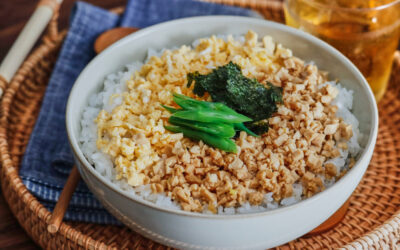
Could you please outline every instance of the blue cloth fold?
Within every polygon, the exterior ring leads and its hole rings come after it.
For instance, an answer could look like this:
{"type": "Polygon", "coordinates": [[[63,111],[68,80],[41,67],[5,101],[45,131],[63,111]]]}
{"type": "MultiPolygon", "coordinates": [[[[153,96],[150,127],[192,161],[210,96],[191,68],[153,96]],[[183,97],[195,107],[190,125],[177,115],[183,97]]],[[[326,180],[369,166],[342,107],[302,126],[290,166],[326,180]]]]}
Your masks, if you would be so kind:
{"type": "MultiPolygon", "coordinates": [[[[117,26],[129,26],[143,28],[158,23],[174,19],[192,16],[211,15],[237,15],[258,17],[258,14],[250,10],[229,6],[189,0],[130,0],[125,9],[125,13],[120,17],[110,12],[83,2],[77,2],[71,14],[70,27],[52,74],[46,91],[40,112],[21,164],[20,175],[24,183],[33,195],[50,210],[52,210],[61,192],[73,164],[73,158],[69,146],[65,126],[65,112],[68,95],[76,78],[90,60],[94,57],[93,44],[98,35],[107,30],[117,26]]],[[[105,210],[83,182],[80,182],[71,200],[64,219],[70,220],[107,224],[120,224],[117,220],[105,210]]]]}

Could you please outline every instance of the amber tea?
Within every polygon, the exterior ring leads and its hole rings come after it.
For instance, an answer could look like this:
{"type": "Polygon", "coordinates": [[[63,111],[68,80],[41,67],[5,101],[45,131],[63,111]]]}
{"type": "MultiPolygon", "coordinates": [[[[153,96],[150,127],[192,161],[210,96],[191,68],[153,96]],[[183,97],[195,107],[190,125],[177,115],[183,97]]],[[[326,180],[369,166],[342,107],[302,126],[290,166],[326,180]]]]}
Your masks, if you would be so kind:
{"type": "Polygon", "coordinates": [[[352,61],[359,69],[363,74],[369,83],[374,93],[376,99],[379,101],[385,92],[390,75],[394,52],[397,47],[399,36],[400,12],[400,1],[374,1],[362,0],[358,1],[332,0],[286,0],[285,5],[285,11],[286,23],[291,26],[308,32],[324,40],[338,49],[352,61]]]}

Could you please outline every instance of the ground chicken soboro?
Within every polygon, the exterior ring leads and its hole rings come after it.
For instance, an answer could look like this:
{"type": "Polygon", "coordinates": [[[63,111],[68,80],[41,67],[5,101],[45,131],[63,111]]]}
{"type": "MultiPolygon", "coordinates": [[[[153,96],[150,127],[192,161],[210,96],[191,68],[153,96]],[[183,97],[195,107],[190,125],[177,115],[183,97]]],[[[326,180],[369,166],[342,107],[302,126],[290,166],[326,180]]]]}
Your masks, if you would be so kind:
{"type": "Polygon", "coordinates": [[[275,43],[268,36],[258,40],[257,34],[249,30],[243,43],[230,36],[226,41],[216,37],[201,40],[195,48],[184,46],[176,50],[166,50],[160,58],[152,57],[127,83],[128,91],[122,94],[124,101],[110,113],[101,110],[96,120],[98,131],[97,147],[112,157],[117,174],[117,179],[125,179],[132,186],[150,184],[153,192],[158,193],[163,192],[180,204],[183,210],[201,212],[206,207],[215,213],[218,206],[229,207],[236,207],[246,202],[256,205],[261,204],[266,193],[273,192],[273,198],[278,202],[284,198],[292,196],[294,183],[302,183],[304,197],[308,197],[324,189],[322,178],[335,178],[341,174],[333,163],[324,163],[329,159],[340,156],[339,148],[347,148],[346,142],[352,135],[352,128],[334,115],[338,107],[329,104],[339,92],[336,88],[323,83],[327,81],[326,76],[313,65],[307,65],[299,59],[292,56],[292,52],[275,43]],[[269,81],[276,85],[283,87],[283,104],[279,106],[278,112],[269,119],[270,131],[259,138],[249,136],[242,131],[236,141],[238,148],[238,154],[229,154],[183,137],[182,134],[173,134],[163,129],[170,114],[159,105],[163,104],[173,106],[171,93],[175,92],[196,98],[186,86],[187,80],[186,73],[197,71],[204,75],[216,67],[225,65],[231,61],[240,65],[245,76],[255,78],[262,83],[269,81]]]}

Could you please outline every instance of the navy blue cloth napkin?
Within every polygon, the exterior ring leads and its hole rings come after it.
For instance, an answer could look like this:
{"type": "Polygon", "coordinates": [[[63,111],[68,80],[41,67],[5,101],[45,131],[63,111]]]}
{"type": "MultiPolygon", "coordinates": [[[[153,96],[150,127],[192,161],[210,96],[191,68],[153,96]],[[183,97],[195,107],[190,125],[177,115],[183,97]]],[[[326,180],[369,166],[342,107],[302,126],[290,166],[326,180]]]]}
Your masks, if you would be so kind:
{"type": "MultiPolygon", "coordinates": [[[[229,15],[255,16],[259,15],[251,10],[190,0],[130,0],[127,5],[124,14],[120,17],[110,12],[83,2],[77,2],[71,14],[70,28],[64,42],[46,91],[40,113],[25,153],[20,170],[20,175],[28,189],[34,195],[50,210],[52,210],[59,196],[73,164],[73,159],[68,143],[65,126],[65,112],[67,99],[71,88],[76,78],[90,60],[94,57],[93,44],[98,35],[107,30],[116,26],[129,26],[141,28],[168,20],[192,16],[211,15],[229,15]]],[[[117,220],[105,210],[83,182],[80,182],[72,198],[64,219],[107,224],[120,224],[117,220]]]]}

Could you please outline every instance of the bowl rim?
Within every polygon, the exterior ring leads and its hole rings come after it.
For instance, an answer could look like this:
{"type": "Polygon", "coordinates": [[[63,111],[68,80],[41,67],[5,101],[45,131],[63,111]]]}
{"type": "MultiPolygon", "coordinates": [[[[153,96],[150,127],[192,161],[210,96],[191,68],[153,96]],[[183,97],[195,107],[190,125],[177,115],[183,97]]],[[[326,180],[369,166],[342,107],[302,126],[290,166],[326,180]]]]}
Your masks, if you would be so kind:
{"type": "MultiPolygon", "coordinates": [[[[79,160],[83,167],[102,184],[107,186],[111,190],[132,201],[149,208],[168,213],[179,215],[199,218],[216,219],[234,219],[264,216],[270,215],[303,206],[316,201],[336,188],[343,182],[351,177],[356,168],[360,168],[360,162],[371,157],[376,141],[378,129],[378,111],[376,102],[373,93],[366,80],[353,63],[336,49],[327,43],[309,34],[297,29],[278,23],[271,21],[249,17],[222,15],[217,16],[209,15],[211,16],[190,17],[173,20],[150,26],[133,33],[115,43],[93,58],[84,68],[74,83],[68,98],[66,113],[66,125],[68,138],[70,146],[75,156],[75,161],[79,160]],[[369,104],[369,108],[372,112],[371,116],[371,127],[366,145],[355,164],[346,174],[331,186],[309,198],[300,201],[294,204],[271,210],[254,212],[241,214],[208,214],[161,207],[136,195],[129,194],[115,185],[111,183],[111,180],[106,179],[99,173],[94,168],[87,160],[80,148],[78,140],[74,135],[72,128],[73,113],[71,97],[76,95],[78,85],[83,84],[80,80],[87,70],[95,61],[108,56],[118,47],[131,42],[136,39],[153,33],[160,29],[171,28],[185,23],[196,22],[203,22],[207,23],[220,22],[230,25],[232,19],[252,25],[262,25],[280,30],[305,39],[309,42],[321,47],[328,53],[337,58],[346,66],[359,82],[367,97],[369,104]]],[[[366,166],[363,175],[367,168],[366,166]]]]}

